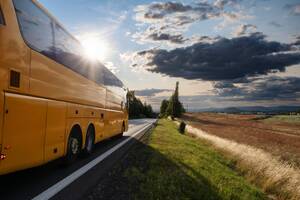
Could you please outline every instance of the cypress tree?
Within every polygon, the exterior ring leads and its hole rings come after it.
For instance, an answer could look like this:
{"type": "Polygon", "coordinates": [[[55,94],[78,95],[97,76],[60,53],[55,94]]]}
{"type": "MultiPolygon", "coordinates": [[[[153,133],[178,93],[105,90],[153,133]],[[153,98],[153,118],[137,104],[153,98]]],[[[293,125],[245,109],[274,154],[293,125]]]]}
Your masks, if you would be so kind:
{"type": "Polygon", "coordinates": [[[168,106],[166,112],[166,114],[172,117],[180,117],[184,111],[184,109],[180,101],[179,100],[179,82],[176,82],[176,85],[175,90],[173,94],[170,98],[168,106]]]}

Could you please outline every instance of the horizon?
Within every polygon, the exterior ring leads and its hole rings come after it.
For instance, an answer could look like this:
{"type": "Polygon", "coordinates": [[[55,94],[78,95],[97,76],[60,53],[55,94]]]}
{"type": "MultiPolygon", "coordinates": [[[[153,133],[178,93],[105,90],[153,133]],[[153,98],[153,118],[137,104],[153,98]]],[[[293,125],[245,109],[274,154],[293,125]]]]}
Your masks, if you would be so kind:
{"type": "Polygon", "coordinates": [[[266,110],[255,110],[256,108],[265,109],[272,109],[267,111],[270,112],[299,112],[300,106],[292,106],[284,105],[280,105],[278,106],[244,106],[238,107],[240,106],[234,107],[216,107],[204,108],[192,110],[188,110],[187,112],[225,112],[225,110],[232,109],[237,109],[241,111],[242,112],[266,112],[266,110]],[[283,110],[278,110],[278,109],[286,108],[283,110]],[[291,109],[292,110],[288,110],[287,108],[291,109]]]}

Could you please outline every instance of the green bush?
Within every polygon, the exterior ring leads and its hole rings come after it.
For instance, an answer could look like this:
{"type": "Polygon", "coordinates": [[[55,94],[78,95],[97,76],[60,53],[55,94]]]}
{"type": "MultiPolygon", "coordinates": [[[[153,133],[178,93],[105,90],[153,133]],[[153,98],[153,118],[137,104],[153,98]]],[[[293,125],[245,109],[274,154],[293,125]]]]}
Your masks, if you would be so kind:
{"type": "Polygon", "coordinates": [[[181,121],[183,122],[180,122],[179,128],[179,132],[182,134],[186,133],[185,132],[185,128],[186,126],[185,122],[181,121]]]}

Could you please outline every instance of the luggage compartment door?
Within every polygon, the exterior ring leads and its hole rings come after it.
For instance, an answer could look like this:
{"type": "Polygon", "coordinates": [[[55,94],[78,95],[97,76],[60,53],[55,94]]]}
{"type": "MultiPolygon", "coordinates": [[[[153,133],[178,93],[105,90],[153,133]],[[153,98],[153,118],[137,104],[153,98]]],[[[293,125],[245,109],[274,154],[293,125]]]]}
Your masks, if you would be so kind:
{"type": "Polygon", "coordinates": [[[6,159],[2,161],[1,168],[5,171],[9,172],[36,166],[44,162],[45,129],[46,125],[47,105],[47,101],[43,99],[9,93],[5,93],[4,127],[3,138],[3,151],[2,153],[6,155],[6,159]]]}

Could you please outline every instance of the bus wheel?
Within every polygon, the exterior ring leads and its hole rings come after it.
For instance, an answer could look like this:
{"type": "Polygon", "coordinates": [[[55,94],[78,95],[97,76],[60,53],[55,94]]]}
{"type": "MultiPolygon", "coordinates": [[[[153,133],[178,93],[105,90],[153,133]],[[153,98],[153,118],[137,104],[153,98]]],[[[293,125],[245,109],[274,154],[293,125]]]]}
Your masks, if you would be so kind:
{"type": "Polygon", "coordinates": [[[81,139],[79,135],[74,129],[70,135],[68,141],[67,151],[67,155],[65,157],[65,161],[64,163],[68,165],[73,163],[77,158],[81,150],[81,139]]]}
{"type": "Polygon", "coordinates": [[[86,155],[90,155],[93,151],[95,144],[95,136],[93,127],[91,127],[93,126],[89,127],[86,135],[86,139],[84,152],[86,155]]]}

